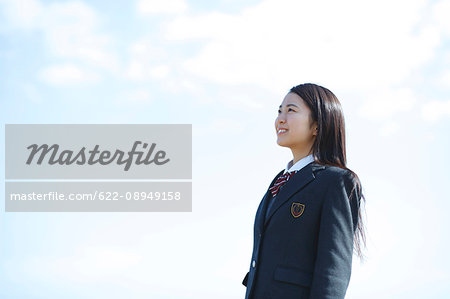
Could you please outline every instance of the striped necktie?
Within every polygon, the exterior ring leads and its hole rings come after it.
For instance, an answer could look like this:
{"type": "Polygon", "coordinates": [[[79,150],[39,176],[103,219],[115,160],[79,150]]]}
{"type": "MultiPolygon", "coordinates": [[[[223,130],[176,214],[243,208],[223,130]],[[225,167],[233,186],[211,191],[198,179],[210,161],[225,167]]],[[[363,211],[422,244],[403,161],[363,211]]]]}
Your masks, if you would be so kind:
{"type": "Polygon", "coordinates": [[[297,171],[291,171],[293,172],[288,172],[282,175],[278,178],[273,186],[268,189],[271,191],[273,197],[275,197],[277,193],[278,193],[280,189],[297,171]]]}

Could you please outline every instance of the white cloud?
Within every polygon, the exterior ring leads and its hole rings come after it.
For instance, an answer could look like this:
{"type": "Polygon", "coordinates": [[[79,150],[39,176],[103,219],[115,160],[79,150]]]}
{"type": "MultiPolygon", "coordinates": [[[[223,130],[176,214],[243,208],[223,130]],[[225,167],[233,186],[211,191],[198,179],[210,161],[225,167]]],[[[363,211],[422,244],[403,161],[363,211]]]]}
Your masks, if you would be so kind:
{"type": "Polygon", "coordinates": [[[41,32],[46,42],[45,46],[51,55],[61,58],[80,61],[102,69],[114,72],[118,72],[118,63],[116,55],[110,50],[111,46],[111,38],[105,34],[99,33],[100,18],[94,10],[84,2],[78,1],[59,3],[58,2],[47,5],[43,5],[40,1],[34,0],[21,0],[19,1],[7,1],[5,10],[7,18],[12,25],[25,30],[36,31],[41,32]]]}
{"type": "Polygon", "coordinates": [[[92,72],[87,71],[75,65],[69,64],[63,64],[61,65],[55,65],[47,67],[40,71],[39,76],[43,81],[49,84],[54,85],[71,85],[83,83],[96,82],[100,79],[98,75],[92,72]]]}
{"type": "Polygon", "coordinates": [[[128,52],[130,59],[124,73],[126,78],[132,80],[141,81],[157,79],[165,79],[170,73],[170,66],[167,64],[168,60],[167,52],[163,48],[155,46],[151,39],[147,38],[142,39],[137,41],[129,47],[128,52]]]}
{"type": "Polygon", "coordinates": [[[228,31],[221,27],[228,23],[233,31],[237,30],[235,22],[239,20],[239,16],[231,15],[218,12],[211,12],[206,14],[193,17],[191,16],[180,16],[169,23],[166,29],[166,38],[170,40],[184,40],[199,39],[203,38],[207,39],[212,38],[216,34],[224,35],[228,31]]]}
{"type": "Polygon", "coordinates": [[[36,26],[35,23],[38,17],[42,12],[43,8],[41,3],[37,0],[15,0],[11,1],[1,1],[6,4],[5,6],[6,16],[8,17],[8,21],[12,23],[13,25],[24,29],[29,28],[36,26]]]}
{"type": "Polygon", "coordinates": [[[446,70],[438,76],[436,84],[442,87],[450,89],[450,71],[448,70],[446,70]]]}
{"type": "Polygon", "coordinates": [[[161,79],[165,78],[170,74],[170,69],[168,65],[160,64],[162,65],[149,66],[145,64],[138,61],[132,61],[125,72],[126,77],[129,79],[140,81],[152,79],[156,78],[161,79]]]}
{"type": "Polygon", "coordinates": [[[212,123],[207,124],[193,128],[193,135],[198,137],[199,136],[210,136],[211,134],[215,135],[226,134],[230,134],[234,135],[241,134],[244,130],[244,124],[236,119],[222,118],[217,118],[212,121],[212,123]]]}
{"type": "Polygon", "coordinates": [[[399,125],[397,122],[391,121],[390,122],[384,123],[381,127],[379,132],[381,136],[385,137],[394,135],[395,133],[399,131],[399,125]]]}
{"type": "Polygon", "coordinates": [[[144,89],[140,88],[142,89],[137,89],[125,92],[119,95],[118,99],[116,100],[116,104],[121,105],[128,107],[133,104],[137,104],[139,105],[151,103],[152,99],[151,100],[150,92],[146,89],[144,89]]]}
{"type": "Polygon", "coordinates": [[[424,104],[422,107],[422,117],[426,120],[431,122],[435,122],[443,118],[450,117],[450,100],[444,101],[438,101],[434,100],[424,104]]]}
{"type": "Polygon", "coordinates": [[[140,15],[166,14],[181,13],[186,11],[188,8],[187,4],[185,0],[167,0],[163,1],[153,0],[140,0],[137,4],[137,9],[140,15]]]}
{"type": "Polygon", "coordinates": [[[367,117],[374,120],[383,120],[392,117],[395,113],[410,111],[414,107],[417,102],[417,98],[414,93],[411,89],[402,88],[400,89],[387,89],[381,90],[367,98],[361,108],[360,112],[362,116],[367,117]]]}
{"type": "Polygon", "coordinates": [[[167,49],[158,44],[151,37],[144,37],[131,44],[128,48],[127,55],[128,58],[127,65],[123,73],[124,78],[134,81],[141,82],[151,82],[157,80],[160,87],[164,90],[175,94],[185,92],[198,95],[203,94],[203,88],[198,80],[193,80],[187,75],[183,75],[180,71],[176,57],[170,55],[167,49]]]}
{"type": "Polygon", "coordinates": [[[150,75],[155,78],[159,78],[161,79],[167,77],[170,71],[170,68],[166,65],[159,65],[157,66],[156,66],[150,70],[150,75]]]}
{"type": "Polygon", "coordinates": [[[179,17],[167,25],[165,32],[166,39],[174,41],[186,41],[194,39],[204,39],[205,43],[196,56],[186,59],[184,66],[186,71],[202,78],[224,85],[253,84],[275,91],[286,88],[285,84],[294,78],[298,81],[326,82],[326,86],[334,86],[353,90],[399,83],[430,59],[440,41],[439,30],[428,24],[415,28],[420,20],[426,1],[421,0],[392,2],[385,0],[371,3],[351,0],[345,1],[317,1],[311,2],[266,0],[235,15],[214,12],[197,16],[179,17]]]}
{"type": "Polygon", "coordinates": [[[164,58],[168,58],[164,48],[158,47],[156,46],[154,41],[150,38],[142,38],[134,43],[129,47],[129,53],[131,57],[139,60],[146,59],[151,59],[156,60],[164,58]]]}
{"type": "Polygon", "coordinates": [[[82,2],[70,2],[66,3],[54,3],[47,7],[42,17],[42,21],[41,25],[46,37],[50,51],[61,57],[79,59],[84,62],[112,71],[117,71],[117,61],[115,55],[108,50],[111,40],[107,35],[97,33],[99,18],[94,10],[82,2]]]}
{"type": "Polygon", "coordinates": [[[436,22],[437,24],[445,33],[450,34],[450,2],[446,0],[442,0],[438,2],[433,6],[433,18],[436,22]]]}

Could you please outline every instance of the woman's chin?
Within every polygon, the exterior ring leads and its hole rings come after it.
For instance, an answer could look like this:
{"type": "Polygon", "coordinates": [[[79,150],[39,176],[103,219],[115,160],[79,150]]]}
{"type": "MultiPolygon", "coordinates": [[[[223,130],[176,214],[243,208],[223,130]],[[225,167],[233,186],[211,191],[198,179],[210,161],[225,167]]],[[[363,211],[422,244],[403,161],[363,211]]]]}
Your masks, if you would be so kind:
{"type": "Polygon", "coordinates": [[[280,146],[285,147],[289,147],[287,143],[282,140],[278,139],[277,140],[277,144],[280,146]]]}

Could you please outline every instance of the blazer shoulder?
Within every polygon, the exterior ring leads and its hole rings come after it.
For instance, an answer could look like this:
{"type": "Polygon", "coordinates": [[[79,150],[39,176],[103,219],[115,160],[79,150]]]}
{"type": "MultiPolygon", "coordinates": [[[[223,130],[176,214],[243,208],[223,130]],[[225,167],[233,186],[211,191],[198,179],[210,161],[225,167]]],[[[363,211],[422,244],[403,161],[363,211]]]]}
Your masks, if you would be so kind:
{"type": "Polygon", "coordinates": [[[351,170],[329,165],[321,165],[321,171],[316,172],[316,178],[318,178],[328,185],[342,186],[346,189],[351,191],[355,190],[357,194],[355,195],[359,198],[361,195],[361,187],[359,183],[358,184],[359,178],[351,170]]]}
{"type": "Polygon", "coordinates": [[[351,179],[353,176],[352,172],[350,170],[342,168],[336,166],[326,165],[322,165],[316,164],[314,168],[320,171],[315,171],[316,175],[324,179],[329,180],[351,179]]]}

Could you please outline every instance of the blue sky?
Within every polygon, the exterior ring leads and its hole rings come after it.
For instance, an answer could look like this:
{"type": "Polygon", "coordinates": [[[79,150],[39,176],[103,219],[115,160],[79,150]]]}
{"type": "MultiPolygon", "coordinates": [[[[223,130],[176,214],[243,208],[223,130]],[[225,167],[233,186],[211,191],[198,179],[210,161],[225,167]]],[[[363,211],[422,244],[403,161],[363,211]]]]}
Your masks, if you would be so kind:
{"type": "MultiPolygon", "coordinates": [[[[450,111],[450,2],[417,0],[401,1],[245,1],[226,0],[222,1],[76,1],[0,0],[0,115],[3,123],[191,123],[193,127],[193,213],[4,213],[4,203],[0,215],[0,297],[5,298],[197,298],[243,298],[245,291],[241,283],[250,263],[254,214],[272,178],[292,159],[290,151],[277,145],[274,126],[277,108],[291,86],[311,81],[331,89],[342,102],[346,119],[348,164],[360,176],[367,201],[368,246],[364,263],[355,260],[347,298],[447,298],[450,294],[450,258],[448,183],[450,111]]],[[[4,156],[4,143],[0,148],[4,156]]]]}

